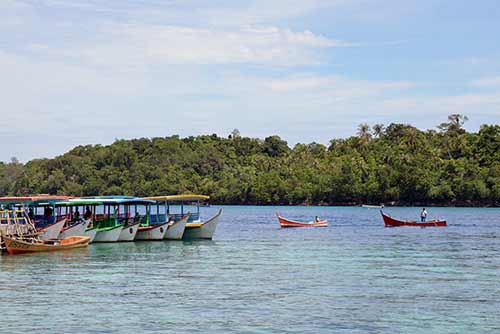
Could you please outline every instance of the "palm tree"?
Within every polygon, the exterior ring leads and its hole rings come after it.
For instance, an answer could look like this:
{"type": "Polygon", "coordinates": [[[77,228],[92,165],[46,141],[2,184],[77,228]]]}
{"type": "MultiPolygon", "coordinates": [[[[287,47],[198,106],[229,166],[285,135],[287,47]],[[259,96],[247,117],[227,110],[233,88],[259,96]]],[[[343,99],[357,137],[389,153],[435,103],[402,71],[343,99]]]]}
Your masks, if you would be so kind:
{"type": "Polygon", "coordinates": [[[373,132],[375,137],[380,138],[383,134],[385,127],[383,124],[375,124],[373,127],[373,132]]]}
{"type": "Polygon", "coordinates": [[[363,123],[358,126],[358,133],[357,131],[358,136],[361,140],[363,144],[364,144],[368,143],[371,139],[372,135],[371,134],[371,129],[369,125],[365,123],[363,123]]]}

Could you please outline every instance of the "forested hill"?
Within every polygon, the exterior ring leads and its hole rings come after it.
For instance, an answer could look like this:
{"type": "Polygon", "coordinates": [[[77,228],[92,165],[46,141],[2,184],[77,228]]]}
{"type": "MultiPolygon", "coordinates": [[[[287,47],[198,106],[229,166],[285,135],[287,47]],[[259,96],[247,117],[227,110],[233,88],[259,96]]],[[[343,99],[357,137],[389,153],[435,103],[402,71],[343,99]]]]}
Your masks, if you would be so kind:
{"type": "Polygon", "coordinates": [[[241,137],[236,129],[227,139],[215,135],[181,138],[174,136],[163,138],[119,140],[108,146],[79,146],[57,158],[33,160],[23,165],[15,160],[8,164],[0,163],[0,195],[52,194],[85,195],[123,194],[128,195],[151,195],[189,193],[200,193],[212,196],[212,203],[227,204],[350,204],[395,202],[401,204],[500,205],[500,125],[483,125],[478,133],[467,133],[462,126],[466,118],[459,115],[451,115],[448,122],[440,125],[434,130],[422,131],[406,124],[375,125],[371,129],[366,123],[359,126],[357,135],[346,139],[333,139],[328,146],[315,143],[298,144],[291,148],[278,135],[260,139],[241,137]]]}

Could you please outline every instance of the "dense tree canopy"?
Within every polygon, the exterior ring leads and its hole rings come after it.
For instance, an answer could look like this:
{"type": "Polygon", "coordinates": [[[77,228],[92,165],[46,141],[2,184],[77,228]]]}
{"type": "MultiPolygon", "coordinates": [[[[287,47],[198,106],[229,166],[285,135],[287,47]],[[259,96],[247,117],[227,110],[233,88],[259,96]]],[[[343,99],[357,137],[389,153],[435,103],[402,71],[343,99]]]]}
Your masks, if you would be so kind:
{"type": "Polygon", "coordinates": [[[61,156],[51,159],[35,159],[23,165],[14,159],[9,163],[0,163],[0,194],[5,195],[47,194],[92,195],[124,194],[137,196],[185,193],[201,193],[211,195],[214,203],[237,204],[349,204],[394,202],[402,204],[500,205],[500,125],[482,125],[478,133],[468,133],[462,128],[467,117],[450,114],[449,121],[438,126],[438,130],[421,131],[407,124],[373,125],[373,132],[368,124],[359,125],[357,136],[344,139],[333,139],[328,147],[318,143],[298,144],[291,148],[278,136],[269,136],[265,140],[242,137],[236,128],[227,139],[212,135],[183,138],[176,136],[149,139],[119,140],[108,146],[78,146],[61,156]]]}

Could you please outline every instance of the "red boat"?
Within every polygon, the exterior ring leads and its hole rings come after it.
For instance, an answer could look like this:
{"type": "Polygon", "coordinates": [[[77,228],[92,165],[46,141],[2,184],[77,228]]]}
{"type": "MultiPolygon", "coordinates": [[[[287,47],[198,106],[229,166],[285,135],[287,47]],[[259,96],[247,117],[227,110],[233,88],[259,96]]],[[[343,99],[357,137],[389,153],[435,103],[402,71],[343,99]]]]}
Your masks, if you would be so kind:
{"type": "Polygon", "coordinates": [[[280,224],[281,228],[294,227],[327,227],[328,225],[328,220],[309,222],[307,223],[294,221],[286,219],[282,217],[277,213],[276,214],[276,215],[280,224]]]}
{"type": "Polygon", "coordinates": [[[435,220],[423,222],[409,221],[405,221],[397,220],[393,218],[381,211],[382,216],[384,221],[385,227],[396,227],[405,226],[428,227],[443,227],[447,226],[447,222],[444,220],[435,220]]]}

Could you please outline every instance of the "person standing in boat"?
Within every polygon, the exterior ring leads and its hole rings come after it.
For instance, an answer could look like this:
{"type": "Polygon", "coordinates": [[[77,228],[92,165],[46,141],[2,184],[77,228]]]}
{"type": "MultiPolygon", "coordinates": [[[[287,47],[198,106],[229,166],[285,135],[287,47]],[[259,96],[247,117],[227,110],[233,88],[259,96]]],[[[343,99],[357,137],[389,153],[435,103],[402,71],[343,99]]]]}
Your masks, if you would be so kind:
{"type": "Polygon", "coordinates": [[[427,212],[425,208],[423,208],[421,212],[421,222],[425,222],[427,217],[427,212]]]}

